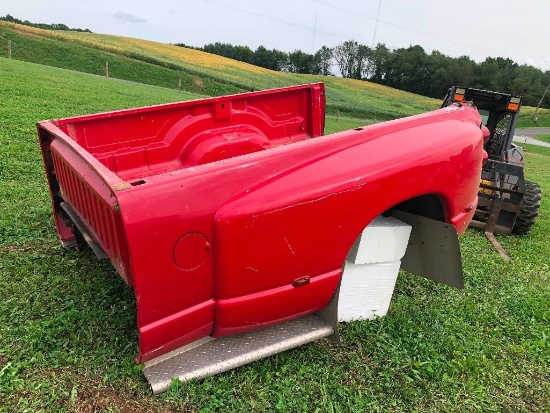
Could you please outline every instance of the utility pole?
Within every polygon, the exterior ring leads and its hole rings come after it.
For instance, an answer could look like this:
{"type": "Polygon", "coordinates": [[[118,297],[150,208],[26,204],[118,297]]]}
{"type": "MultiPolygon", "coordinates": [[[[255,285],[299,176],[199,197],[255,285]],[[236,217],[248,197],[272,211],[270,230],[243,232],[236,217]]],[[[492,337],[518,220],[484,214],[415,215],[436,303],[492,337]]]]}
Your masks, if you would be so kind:
{"type": "Polygon", "coordinates": [[[372,47],[374,50],[375,45],[377,29],[379,20],[379,17],[381,5],[382,0],[379,0],[379,4],[377,14],[375,28],[373,38],[372,47]]]}
{"type": "Polygon", "coordinates": [[[312,48],[312,53],[315,53],[314,45],[315,43],[315,38],[316,34],[317,26],[318,15],[315,16],[315,21],[314,25],[312,41],[312,45],[311,50],[312,48]]]}
{"type": "Polygon", "coordinates": [[[533,117],[532,119],[536,122],[537,120],[536,115],[539,109],[539,108],[543,101],[547,92],[550,87],[550,82],[549,82],[541,98],[533,115],[533,117]]]}

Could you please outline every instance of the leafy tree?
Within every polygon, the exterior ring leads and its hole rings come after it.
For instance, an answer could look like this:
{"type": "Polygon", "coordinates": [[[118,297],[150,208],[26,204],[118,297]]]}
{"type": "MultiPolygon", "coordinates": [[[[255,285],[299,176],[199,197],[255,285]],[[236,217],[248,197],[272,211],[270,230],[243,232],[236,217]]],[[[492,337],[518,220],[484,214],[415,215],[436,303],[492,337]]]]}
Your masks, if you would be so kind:
{"type": "Polygon", "coordinates": [[[210,53],[219,55],[230,58],[247,63],[251,63],[253,59],[254,53],[249,47],[245,46],[234,46],[227,43],[223,43],[217,42],[213,44],[208,44],[202,47],[201,50],[210,53]]]}
{"type": "Polygon", "coordinates": [[[333,51],[333,56],[339,66],[340,72],[343,77],[352,78],[356,73],[356,68],[359,44],[353,40],[349,40],[335,47],[333,51]]]}
{"type": "Polygon", "coordinates": [[[27,20],[23,21],[8,14],[4,16],[0,16],[0,20],[8,21],[9,22],[38,28],[46,30],[61,30],[68,31],[87,32],[91,32],[89,29],[71,28],[64,24],[59,23],[55,24],[33,23],[27,20]]]}
{"type": "Polygon", "coordinates": [[[514,79],[517,75],[516,71],[518,67],[518,64],[508,58],[496,57],[495,61],[499,68],[499,72],[501,77],[502,86],[503,90],[510,91],[512,83],[514,79]]]}
{"type": "Polygon", "coordinates": [[[277,71],[281,71],[287,67],[288,55],[285,53],[275,49],[269,50],[263,46],[259,46],[256,50],[252,59],[252,63],[258,66],[277,71]]]}
{"type": "Polygon", "coordinates": [[[313,61],[313,69],[312,74],[330,75],[332,73],[331,70],[333,55],[333,49],[326,46],[323,46],[315,53],[313,61]]]}
{"type": "Polygon", "coordinates": [[[388,67],[386,84],[390,86],[415,93],[425,94],[428,88],[429,76],[427,65],[427,56],[424,50],[421,46],[416,45],[405,48],[396,49],[392,52],[388,61],[388,67]]]}
{"type": "Polygon", "coordinates": [[[386,73],[389,69],[388,67],[388,63],[390,59],[391,52],[383,43],[378,43],[376,47],[372,50],[371,59],[371,67],[369,80],[378,83],[385,83],[386,77],[386,73]]]}
{"type": "Polygon", "coordinates": [[[372,68],[372,50],[370,47],[360,44],[357,47],[357,53],[355,65],[354,70],[354,78],[361,79],[370,77],[371,72],[372,68]]]}
{"type": "MultiPolygon", "coordinates": [[[[523,96],[525,104],[536,106],[542,97],[550,79],[550,76],[541,76],[540,70],[532,66],[526,65],[518,66],[518,76],[516,76],[512,83],[511,89],[512,93],[523,96]]],[[[547,96],[545,101],[543,101],[547,106],[550,101],[547,96]]]]}
{"type": "Polygon", "coordinates": [[[444,96],[451,83],[451,74],[450,67],[452,60],[445,55],[435,50],[431,54],[426,56],[425,68],[426,82],[424,86],[428,95],[441,98],[444,96]]]}
{"type": "Polygon", "coordinates": [[[499,66],[495,58],[488,57],[481,64],[477,65],[474,71],[474,82],[473,86],[479,88],[497,91],[504,91],[502,76],[499,66]]]}
{"type": "Polygon", "coordinates": [[[292,73],[300,73],[304,74],[309,73],[313,73],[314,65],[314,56],[310,54],[305,53],[297,49],[289,54],[288,59],[287,70],[292,73]]]}
{"type": "Polygon", "coordinates": [[[449,86],[454,85],[468,86],[473,84],[474,71],[476,64],[472,59],[467,56],[461,56],[458,58],[451,58],[449,68],[449,86]]]}
{"type": "MultiPolygon", "coordinates": [[[[328,75],[332,74],[332,65],[335,60],[343,77],[362,79],[435,98],[442,98],[451,84],[513,93],[524,97],[524,104],[536,106],[543,95],[550,80],[550,71],[544,72],[532,66],[518,64],[508,58],[496,57],[489,57],[479,64],[467,56],[450,57],[435,50],[428,55],[422,47],[417,45],[391,50],[380,42],[374,49],[352,40],[348,40],[332,49],[324,45],[313,56],[298,49],[289,54],[275,49],[269,50],[261,45],[254,51],[246,46],[234,46],[230,44],[220,43],[209,44],[197,49],[206,51],[271,69],[296,73],[308,73],[328,75]]],[[[542,103],[543,108],[550,106],[550,93],[547,94],[542,103]]],[[[8,15],[4,19],[14,19],[8,15]]],[[[183,44],[177,45],[187,47],[183,44]]]]}

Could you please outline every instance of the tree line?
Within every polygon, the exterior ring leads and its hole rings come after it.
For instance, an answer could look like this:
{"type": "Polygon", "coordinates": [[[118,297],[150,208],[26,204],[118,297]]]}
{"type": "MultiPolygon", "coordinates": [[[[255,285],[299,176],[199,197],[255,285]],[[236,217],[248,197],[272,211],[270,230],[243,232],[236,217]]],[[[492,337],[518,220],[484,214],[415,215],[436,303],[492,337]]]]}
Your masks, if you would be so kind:
{"type": "Polygon", "coordinates": [[[91,32],[89,29],[71,28],[64,24],[58,23],[54,24],[38,23],[33,23],[27,20],[23,21],[8,14],[4,16],[0,16],[0,20],[7,21],[13,23],[29,26],[46,30],[61,30],[68,31],[87,32],[91,32]]]}
{"type": "MultiPolygon", "coordinates": [[[[544,94],[547,86],[550,82],[550,71],[544,71],[529,65],[520,65],[509,58],[489,57],[479,64],[467,56],[451,57],[435,50],[428,54],[420,45],[412,45],[406,48],[389,49],[385,44],[379,43],[374,49],[350,39],[332,48],[324,46],[312,55],[297,49],[289,53],[274,49],[270,50],[261,45],[254,51],[247,46],[234,45],[217,42],[194,48],[273,70],[286,72],[325,75],[334,75],[339,73],[342,77],[364,80],[431,97],[441,99],[452,84],[504,92],[523,96],[525,105],[536,106],[544,94]]],[[[550,93],[547,93],[541,106],[550,108],[550,93]]],[[[178,42],[178,46],[191,47],[178,42]]]]}

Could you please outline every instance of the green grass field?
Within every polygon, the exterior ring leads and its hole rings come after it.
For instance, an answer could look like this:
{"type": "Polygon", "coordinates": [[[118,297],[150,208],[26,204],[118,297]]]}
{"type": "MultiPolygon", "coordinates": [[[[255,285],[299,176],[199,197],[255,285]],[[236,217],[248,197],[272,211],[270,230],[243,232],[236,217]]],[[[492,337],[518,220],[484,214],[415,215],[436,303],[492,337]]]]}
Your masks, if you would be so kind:
{"type": "Polygon", "coordinates": [[[544,142],[550,143],[550,134],[540,134],[542,135],[537,135],[536,138],[544,142]]]}
{"type": "Polygon", "coordinates": [[[540,109],[535,116],[535,108],[531,107],[522,107],[520,111],[520,115],[517,124],[517,128],[540,127],[550,127],[550,110],[546,109],[540,109]],[[536,121],[533,119],[534,115],[537,120],[536,121]]]}
{"type": "MultiPolygon", "coordinates": [[[[134,295],[109,264],[97,261],[91,252],[64,251],[57,242],[35,126],[38,120],[193,98],[176,92],[86,75],[0,58],[0,212],[0,408],[1,412],[100,411],[144,412],[275,411],[310,411],[329,412],[380,411],[408,412],[475,411],[543,412],[550,410],[550,294],[549,237],[550,149],[526,146],[526,177],[541,184],[543,195],[541,215],[529,236],[501,236],[497,238],[514,259],[510,264],[503,261],[478,231],[468,230],[461,239],[466,285],[461,291],[406,274],[400,274],[388,316],[371,322],[354,322],[342,326],[343,347],[334,346],[325,340],[290,351],[214,377],[175,386],[160,396],[151,396],[139,365],[132,363],[137,351],[136,313],[134,295]]],[[[327,119],[327,133],[359,125],[355,121],[327,119]]]]}

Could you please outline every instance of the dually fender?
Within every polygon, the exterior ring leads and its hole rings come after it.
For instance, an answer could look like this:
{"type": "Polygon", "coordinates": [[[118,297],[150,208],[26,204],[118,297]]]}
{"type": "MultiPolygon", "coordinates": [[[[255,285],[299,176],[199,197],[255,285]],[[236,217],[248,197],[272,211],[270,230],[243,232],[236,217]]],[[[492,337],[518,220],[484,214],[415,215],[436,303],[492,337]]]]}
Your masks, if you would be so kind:
{"type": "MultiPolygon", "coordinates": [[[[328,273],[341,267],[352,245],[364,228],[377,216],[408,200],[424,196],[434,196],[439,200],[446,223],[424,217],[417,217],[401,214],[401,218],[411,221],[415,230],[411,239],[411,251],[405,261],[404,267],[417,274],[456,286],[462,286],[462,271],[454,218],[458,211],[463,212],[463,205],[476,203],[481,157],[481,131],[471,124],[460,123],[449,129],[442,125],[426,125],[414,129],[414,136],[421,135],[428,138],[413,143],[407,140],[412,131],[404,131],[360,144],[284,174],[224,205],[217,211],[214,226],[215,244],[224,246],[214,254],[215,279],[215,297],[233,297],[240,294],[249,294],[283,285],[290,284],[300,277],[313,277],[328,273]],[[436,134],[448,129],[448,139],[443,140],[436,134]],[[442,276],[442,270],[452,266],[454,270],[442,276]]],[[[464,216],[462,222],[472,217],[464,216]]]]}

